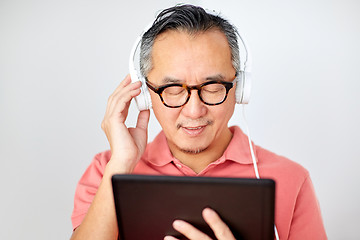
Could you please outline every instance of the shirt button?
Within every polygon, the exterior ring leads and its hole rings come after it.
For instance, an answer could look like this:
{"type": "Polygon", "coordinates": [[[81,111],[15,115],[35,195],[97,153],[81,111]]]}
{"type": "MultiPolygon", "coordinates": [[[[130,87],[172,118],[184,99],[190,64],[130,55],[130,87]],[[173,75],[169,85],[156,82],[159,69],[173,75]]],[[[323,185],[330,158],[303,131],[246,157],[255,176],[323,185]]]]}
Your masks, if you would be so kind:
{"type": "Polygon", "coordinates": [[[175,165],[179,168],[182,168],[182,165],[181,164],[177,164],[175,165]]]}

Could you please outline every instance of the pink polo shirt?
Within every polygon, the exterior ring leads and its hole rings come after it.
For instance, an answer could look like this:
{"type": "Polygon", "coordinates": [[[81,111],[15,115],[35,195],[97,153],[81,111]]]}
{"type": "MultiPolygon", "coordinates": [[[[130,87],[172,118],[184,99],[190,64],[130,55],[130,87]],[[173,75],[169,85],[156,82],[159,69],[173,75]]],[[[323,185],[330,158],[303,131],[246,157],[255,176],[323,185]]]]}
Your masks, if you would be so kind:
{"type": "MultiPolygon", "coordinates": [[[[277,155],[258,146],[254,146],[254,150],[257,160],[260,177],[273,179],[276,183],[276,192],[275,221],[280,239],[327,239],[321,215],[320,209],[308,171],[300,165],[281,156],[277,155]]],[[[217,160],[209,165],[201,172],[197,174],[191,169],[172,156],[165,137],[164,133],[160,132],[153,142],[149,143],[146,148],[145,152],[134,170],[134,174],[190,176],[225,177],[236,177],[255,178],[255,175],[253,166],[247,137],[237,126],[229,128],[233,132],[233,137],[228,147],[222,156],[217,160]]],[[[72,215],[72,222],[74,230],[80,225],[88,210],[95,195],[102,178],[106,164],[110,161],[111,154],[109,150],[96,155],[88,168],[80,180],[77,187],[75,195],[74,208],[72,215]]]]}

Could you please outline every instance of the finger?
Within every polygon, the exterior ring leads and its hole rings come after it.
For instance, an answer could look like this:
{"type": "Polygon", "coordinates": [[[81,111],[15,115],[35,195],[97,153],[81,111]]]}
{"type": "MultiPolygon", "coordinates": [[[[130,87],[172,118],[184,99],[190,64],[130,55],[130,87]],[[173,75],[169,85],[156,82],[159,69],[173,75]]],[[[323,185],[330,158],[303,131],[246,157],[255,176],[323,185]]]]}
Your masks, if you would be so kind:
{"type": "Polygon", "coordinates": [[[130,128],[128,129],[130,133],[133,137],[140,151],[141,152],[145,151],[146,146],[147,142],[147,131],[150,114],[150,111],[148,110],[144,110],[139,113],[137,123],[136,128],[130,128]]]}
{"type": "Polygon", "coordinates": [[[218,240],[235,240],[235,239],[231,231],[228,226],[224,223],[218,214],[213,210],[209,208],[205,208],[202,213],[203,214],[203,218],[213,231],[218,240]]]}
{"type": "Polygon", "coordinates": [[[131,78],[130,74],[127,74],[121,83],[123,84],[127,84],[131,82],[131,78]]]}
{"type": "Polygon", "coordinates": [[[111,109],[115,106],[119,99],[120,99],[127,96],[127,100],[129,101],[134,97],[140,94],[140,89],[141,83],[139,82],[134,83],[120,84],[117,88],[109,97],[107,106],[110,110],[111,109]]]}
{"type": "Polygon", "coordinates": [[[172,236],[166,236],[165,235],[164,240],[179,240],[179,239],[172,236]]]}
{"type": "MultiPolygon", "coordinates": [[[[113,93],[109,96],[108,103],[112,100],[111,99],[115,98],[115,97],[118,93],[122,92],[124,88],[128,87],[129,88],[128,86],[131,85],[131,80],[129,73],[120,83],[116,88],[113,93]]],[[[140,81],[137,82],[132,84],[136,86],[140,84],[140,81]]]]}
{"type": "Polygon", "coordinates": [[[124,89],[124,91],[112,97],[112,98],[109,102],[107,107],[107,111],[108,115],[116,115],[124,111],[124,109],[128,109],[130,105],[131,100],[135,97],[139,95],[141,91],[140,89],[136,89],[132,90],[124,89]]]}
{"type": "Polygon", "coordinates": [[[125,87],[129,85],[131,83],[131,79],[129,73],[120,83],[112,93],[109,97],[108,101],[109,103],[111,99],[119,92],[125,87]]]}
{"type": "MultiPolygon", "coordinates": [[[[116,115],[120,113],[125,109],[127,110],[130,104],[131,99],[139,95],[141,91],[140,88],[141,84],[142,83],[138,82],[137,83],[127,84],[129,85],[124,84],[120,84],[120,85],[109,98],[108,101],[106,111],[106,116],[116,114],[116,115]]],[[[128,112],[125,112],[125,116],[126,114],[128,112]]]]}
{"type": "Polygon", "coordinates": [[[125,87],[130,85],[134,85],[137,86],[142,84],[141,81],[132,82],[131,79],[130,74],[128,74],[120,83],[116,89],[115,89],[114,93],[115,93],[119,91],[125,87]]]}
{"type": "Polygon", "coordinates": [[[188,238],[188,239],[195,240],[199,239],[204,240],[211,240],[211,238],[207,236],[207,235],[200,231],[190,224],[184,221],[180,220],[176,220],[173,222],[173,226],[175,230],[176,230],[188,238]]]}
{"type": "Polygon", "coordinates": [[[131,79],[130,74],[127,74],[125,78],[123,79],[115,90],[115,93],[117,89],[125,86],[131,83],[131,79]]]}
{"type": "Polygon", "coordinates": [[[104,118],[102,122],[101,126],[103,130],[112,122],[119,122],[124,123],[127,117],[128,111],[130,104],[131,99],[139,95],[141,91],[140,88],[142,82],[131,83],[130,75],[127,75],[123,81],[119,85],[113,93],[109,97],[104,118]]]}

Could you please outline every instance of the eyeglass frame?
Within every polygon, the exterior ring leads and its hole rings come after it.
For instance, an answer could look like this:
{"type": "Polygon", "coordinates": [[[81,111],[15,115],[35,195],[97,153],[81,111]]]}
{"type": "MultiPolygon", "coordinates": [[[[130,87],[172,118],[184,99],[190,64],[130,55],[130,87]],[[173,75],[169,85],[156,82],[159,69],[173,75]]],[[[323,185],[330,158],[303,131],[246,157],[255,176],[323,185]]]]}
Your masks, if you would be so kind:
{"type": "Polygon", "coordinates": [[[158,87],[155,87],[145,76],[146,84],[154,93],[158,94],[162,102],[166,107],[173,108],[178,108],[183,106],[186,105],[189,100],[191,96],[191,90],[197,90],[198,95],[200,100],[205,104],[211,106],[213,106],[221,104],[227,99],[228,93],[230,90],[234,85],[234,81],[236,80],[237,74],[236,74],[234,78],[230,82],[219,80],[214,80],[208,81],[198,85],[189,86],[185,84],[177,83],[166,84],[158,87]],[[183,88],[187,90],[188,94],[186,101],[182,105],[176,106],[171,106],[166,104],[162,96],[162,92],[167,88],[173,86],[178,86],[183,88]],[[215,83],[222,84],[225,88],[226,89],[226,93],[224,98],[221,102],[217,103],[208,103],[203,100],[200,93],[203,87],[210,84],[214,84],[215,83]]]}

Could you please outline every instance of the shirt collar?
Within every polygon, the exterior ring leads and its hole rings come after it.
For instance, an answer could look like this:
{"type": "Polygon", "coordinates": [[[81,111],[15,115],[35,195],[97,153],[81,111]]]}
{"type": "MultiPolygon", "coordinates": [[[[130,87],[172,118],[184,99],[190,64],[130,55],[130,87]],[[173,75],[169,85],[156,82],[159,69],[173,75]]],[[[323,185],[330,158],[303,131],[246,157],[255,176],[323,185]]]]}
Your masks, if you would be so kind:
{"type": "MultiPolygon", "coordinates": [[[[252,160],[251,155],[248,138],[247,137],[238,126],[231,126],[230,131],[234,134],[227,148],[221,157],[217,160],[215,162],[219,163],[224,161],[229,160],[237,162],[241,164],[253,164],[252,160]]],[[[175,159],[171,153],[167,143],[166,137],[163,131],[161,131],[152,142],[148,144],[145,154],[144,154],[150,163],[157,166],[163,166],[171,162],[175,159]]],[[[256,150],[254,147],[254,153],[256,157],[256,150]]]]}
{"type": "Polygon", "coordinates": [[[155,138],[152,142],[147,145],[145,153],[149,162],[156,166],[163,166],[173,161],[175,159],[174,158],[169,149],[166,137],[163,131],[161,131],[155,138]]]}
{"type": "MultiPolygon", "coordinates": [[[[232,133],[233,133],[233,137],[223,155],[220,159],[229,160],[230,160],[243,164],[251,164],[253,163],[251,155],[248,137],[242,131],[238,126],[233,126],[229,128],[232,133]]],[[[256,156],[256,150],[254,146],[255,146],[252,141],[252,144],[254,148],[254,155],[256,156]]],[[[258,161],[256,157],[256,163],[258,161]]]]}

